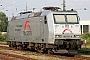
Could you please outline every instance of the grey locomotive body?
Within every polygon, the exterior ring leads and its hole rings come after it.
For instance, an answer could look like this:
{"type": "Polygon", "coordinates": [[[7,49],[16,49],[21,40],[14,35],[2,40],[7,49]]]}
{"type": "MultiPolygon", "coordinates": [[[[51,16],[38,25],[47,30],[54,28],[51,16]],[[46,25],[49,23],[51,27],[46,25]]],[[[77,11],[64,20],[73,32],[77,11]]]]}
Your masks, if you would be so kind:
{"type": "Polygon", "coordinates": [[[7,42],[10,47],[14,47],[18,49],[22,49],[26,48],[33,49],[40,52],[57,53],[64,53],[75,54],[77,53],[79,48],[81,48],[82,42],[80,39],[81,33],[79,22],[79,20],[78,15],[76,11],[58,11],[58,8],[56,7],[44,7],[44,10],[40,12],[33,12],[25,14],[22,13],[20,16],[16,17],[8,23],[8,27],[7,32],[8,36],[7,38],[7,42]]]}

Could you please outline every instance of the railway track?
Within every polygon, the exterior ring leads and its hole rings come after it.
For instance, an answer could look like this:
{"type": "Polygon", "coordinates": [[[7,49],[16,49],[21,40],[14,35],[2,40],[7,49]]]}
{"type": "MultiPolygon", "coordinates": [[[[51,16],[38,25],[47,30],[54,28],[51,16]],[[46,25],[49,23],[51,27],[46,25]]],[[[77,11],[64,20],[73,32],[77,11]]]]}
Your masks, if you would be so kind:
{"type": "Polygon", "coordinates": [[[0,52],[0,60],[35,60],[37,59],[28,58],[26,57],[13,54],[3,53],[5,52],[0,52]]]}
{"type": "MultiPolygon", "coordinates": [[[[34,53],[46,56],[48,57],[52,57],[61,59],[62,60],[62,59],[65,60],[63,59],[68,60],[90,60],[90,57],[86,57],[77,55],[73,57],[69,56],[63,56],[56,54],[55,55],[51,54],[44,54],[36,52],[34,52],[34,53]]],[[[3,59],[5,60],[7,59],[11,60],[9,59],[13,60],[11,59],[17,59],[15,60],[19,59],[20,60],[20,59],[24,60],[22,59],[26,60],[24,59],[28,60],[29,59],[34,60],[36,59],[29,58],[22,56],[11,54],[4,53],[0,52],[0,58],[3,58],[3,56],[7,56],[3,59]],[[9,58],[7,57],[10,56],[9,58]]],[[[28,52],[29,55],[29,53],[33,53],[32,51],[20,50],[14,49],[7,46],[0,46],[0,48],[10,50],[20,51],[24,52],[28,52]]]]}
{"type": "MultiPolygon", "coordinates": [[[[18,55],[13,54],[5,53],[1,51],[0,52],[0,60],[37,60],[35,59],[26,57],[18,55]]],[[[0,49],[3,48],[1,49],[11,50],[11,48],[7,47],[9,46],[3,45],[1,47],[0,45],[0,49]]]]}

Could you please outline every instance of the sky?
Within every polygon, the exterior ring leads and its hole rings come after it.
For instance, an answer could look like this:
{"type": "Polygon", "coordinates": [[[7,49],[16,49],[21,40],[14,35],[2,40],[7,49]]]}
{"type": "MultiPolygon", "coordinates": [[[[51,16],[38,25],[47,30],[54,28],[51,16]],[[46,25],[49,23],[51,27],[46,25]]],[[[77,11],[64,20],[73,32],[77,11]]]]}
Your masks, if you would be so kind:
{"type": "MultiPolygon", "coordinates": [[[[25,11],[26,9],[26,1],[27,3],[27,7],[28,11],[32,10],[34,7],[36,12],[37,11],[43,10],[41,9],[45,6],[56,6],[62,8],[62,4],[63,0],[6,0],[8,1],[4,0],[1,0],[0,3],[0,11],[4,12],[5,13],[7,17],[12,17],[12,15],[17,16],[21,11],[25,11]]],[[[66,9],[68,10],[73,9],[78,11],[78,15],[79,15],[81,20],[90,20],[90,0],[65,0],[66,5],[66,9]]]]}

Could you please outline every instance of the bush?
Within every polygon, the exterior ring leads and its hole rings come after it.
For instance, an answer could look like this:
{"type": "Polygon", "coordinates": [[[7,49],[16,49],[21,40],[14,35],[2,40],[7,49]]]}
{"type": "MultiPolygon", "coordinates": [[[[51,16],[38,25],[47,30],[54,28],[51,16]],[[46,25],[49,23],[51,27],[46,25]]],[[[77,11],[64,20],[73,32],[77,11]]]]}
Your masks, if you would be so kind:
{"type": "Polygon", "coordinates": [[[82,40],[86,40],[87,44],[89,44],[90,42],[90,33],[84,33],[86,34],[82,34],[81,38],[82,40]]]}
{"type": "Polygon", "coordinates": [[[3,35],[0,31],[0,41],[2,42],[6,41],[6,33],[4,34],[3,35]]]}

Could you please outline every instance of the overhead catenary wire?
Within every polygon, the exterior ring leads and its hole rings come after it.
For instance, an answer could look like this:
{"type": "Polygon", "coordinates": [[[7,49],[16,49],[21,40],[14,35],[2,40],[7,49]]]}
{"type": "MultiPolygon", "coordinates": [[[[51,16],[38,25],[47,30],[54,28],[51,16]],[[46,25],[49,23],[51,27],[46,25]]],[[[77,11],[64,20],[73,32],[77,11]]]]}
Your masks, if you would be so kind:
{"type": "Polygon", "coordinates": [[[8,7],[21,2],[25,0],[21,0],[17,2],[16,2],[12,4],[11,2],[11,4],[6,6],[2,9],[0,9],[0,10],[4,10],[5,8],[9,8],[8,7]]]}
{"type": "MultiPolygon", "coordinates": [[[[28,10],[33,10],[33,8],[35,8],[35,11],[37,9],[41,9],[39,10],[43,9],[40,7],[43,7],[49,4],[57,3],[57,2],[61,0],[54,0],[56,1],[51,1],[47,3],[46,1],[44,4],[36,5],[36,7],[31,8],[28,8],[28,5],[27,5],[27,9],[21,9],[21,10],[19,9],[18,11],[18,7],[15,8],[12,13],[16,13],[15,14],[17,13],[17,15],[19,11],[20,12],[22,10],[22,11],[25,10],[23,11],[28,10]]],[[[1,10],[5,10],[6,9],[8,11],[8,9],[5,8],[11,7],[9,6],[14,6],[14,5],[22,2],[23,1],[25,0],[21,0],[14,3],[10,3],[12,4],[6,6],[2,9],[0,9],[1,10]]],[[[28,1],[26,0],[25,3],[27,2],[27,4],[28,4],[28,1]]],[[[30,3],[32,3],[31,1],[30,3]]],[[[31,0],[29,0],[29,1],[30,1],[31,0]]],[[[12,11],[12,10],[11,9],[11,11],[12,11]]]]}
{"type": "MultiPolygon", "coordinates": [[[[60,1],[61,0],[54,0],[56,1],[52,1],[48,3],[46,1],[42,6],[41,4],[35,7],[31,8],[26,8],[29,10],[33,10],[34,8],[34,10],[38,9],[42,10],[42,7],[48,6],[48,4],[52,4],[60,1]]],[[[24,9],[23,9],[24,11],[26,10],[24,9]]],[[[60,5],[61,5],[61,4],[60,3],[60,5]]]]}
{"type": "MultiPolygon", "coordinates": [[[[23,1],[25,0],[21,0],[14,3],[10,3],[12,4],[8,5],[1,9],[0,10],[2,10],[6,9],[7,11],[6,7],[7,8],[14,5],[23,1]]],[[[52,1],[48,3],[43,4],[42,6],[46,6],[47,4],[51,4],[59,1],[61,0],[54,0],[56,1],[52,1]]],[[[36,5],[36,9],[40,7],[41,5],[37,6],[36,5]]],[[[17,8],[15,8],[16,10],[17,12],[17,8]]],[[[33,9],[32,7],[31,9],[33,9]]],[[[27,2],[27,1],[26,0],[26,2],[27,2]]],[[[30,3],[31,3],[31,2],[30,1],[30,3]]],[[[24,10],[25,10],[25,9],[24,8],[24,10]]]]}
{"type": "MultiPolygon", "coordinates": [[[[59,2],[61,0],[57,0],[53,1],[49,2],[50,3],[45,2],[45,4],[41,5],[31,8],[28,8],[28,5],[26,8],[28,9],[21,9],[21,11],[29,10],[33,10],[33,8],[38,9],[39,7],[39,10],[41,6],[43,7],[49,4],[52,4],[56,2],[59,2]]],[[[27,4],[28,4],[27,0],[25,3],[27,2],[27,4]]],[[[17,4],[15,3],[11,5],[17,4]]],[[[19,12],[18,10],[17,12],[19,12]]],[[[18,3],[18,2],[17,1],[17,3],[18,3]]],[[[30,1],[30,3],[31,3],[31,2],[30,1]]],[[[17,8],[16,9],[17,11],[17,8]]]]}

